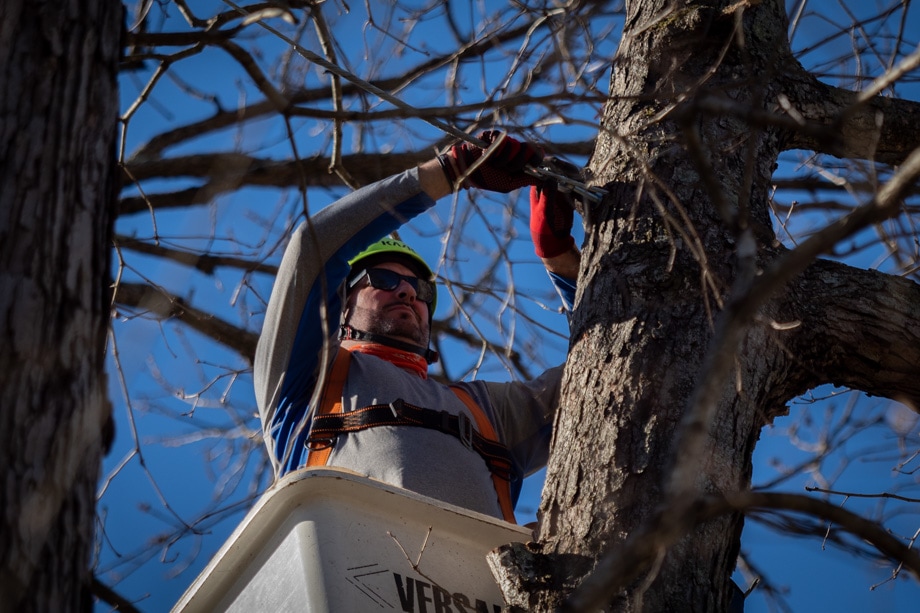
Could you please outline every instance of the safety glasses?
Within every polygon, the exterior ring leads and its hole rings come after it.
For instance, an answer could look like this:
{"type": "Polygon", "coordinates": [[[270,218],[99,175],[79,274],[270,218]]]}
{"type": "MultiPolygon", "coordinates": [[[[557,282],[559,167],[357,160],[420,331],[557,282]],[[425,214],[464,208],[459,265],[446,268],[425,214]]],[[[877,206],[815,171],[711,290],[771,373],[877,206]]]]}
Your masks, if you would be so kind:
{"type": "Polygon", "coordinates": [[[406,281],[415,291],[417,299],[430,305],[434,300],[436,289],[435,284],[426,280],[400,274],[387,269],[377,268],[370,268],[365,270],[349,283],[349,289],[354,288],[360,281],[366,277],[371,287],[386,291],[395,291],[399,286],[401,281],[406,281]]]}

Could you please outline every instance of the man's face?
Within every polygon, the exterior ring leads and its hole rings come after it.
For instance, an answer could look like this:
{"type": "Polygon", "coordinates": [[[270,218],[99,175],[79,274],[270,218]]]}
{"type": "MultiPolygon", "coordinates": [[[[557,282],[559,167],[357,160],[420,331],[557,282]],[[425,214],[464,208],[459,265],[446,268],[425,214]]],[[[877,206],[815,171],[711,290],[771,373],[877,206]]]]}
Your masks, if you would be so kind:
{"type": "MultiPolygon", "coordinates": [[[[383,290],[372,287],[365,276],[348,296],[345,312],[345,323],[365,332],[378,334],[424,347],[428,345],[429,335],[429,304],[417,299],[415,288],[403,279],[394,290],[383,290]]],[[[411,269],[397,262],[382,262],[372,268],[386,269],[405,276],[413,277],[417,276],[411,269]]]]}

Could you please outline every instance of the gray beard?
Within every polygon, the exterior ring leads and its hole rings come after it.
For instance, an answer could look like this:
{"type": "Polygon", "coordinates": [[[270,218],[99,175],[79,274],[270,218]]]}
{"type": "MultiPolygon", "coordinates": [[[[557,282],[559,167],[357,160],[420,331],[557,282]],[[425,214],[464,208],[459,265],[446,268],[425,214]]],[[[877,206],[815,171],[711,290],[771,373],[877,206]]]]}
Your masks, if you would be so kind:
{"type": "Polygon", "coordinates": [[[410,339],[415,343],[421,346],[427,346],[428,335],[424,325],[413,319],[384,317],[375,311],[355,307],[349,318],[349,323],[358,329],[368,333],[392,337],[401,337],[410,339]]]}

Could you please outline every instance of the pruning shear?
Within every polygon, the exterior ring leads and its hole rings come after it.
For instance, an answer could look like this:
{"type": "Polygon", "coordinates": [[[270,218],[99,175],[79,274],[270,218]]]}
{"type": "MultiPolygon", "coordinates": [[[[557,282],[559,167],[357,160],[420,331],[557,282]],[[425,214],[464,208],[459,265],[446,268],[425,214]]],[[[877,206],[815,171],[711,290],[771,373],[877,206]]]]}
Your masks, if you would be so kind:
{"type": "Polygon", "coordinates": [[[599,187],[589,187],[584,183],[581,169],[572,163],[555,156],[546,156],[538,166],[527,166],[524,170],[527,174],[544,179],[556,181],[559,192],[568,193],[574,193],[585,202],[599,203],[607,194],[607,190],[599,187]]]}

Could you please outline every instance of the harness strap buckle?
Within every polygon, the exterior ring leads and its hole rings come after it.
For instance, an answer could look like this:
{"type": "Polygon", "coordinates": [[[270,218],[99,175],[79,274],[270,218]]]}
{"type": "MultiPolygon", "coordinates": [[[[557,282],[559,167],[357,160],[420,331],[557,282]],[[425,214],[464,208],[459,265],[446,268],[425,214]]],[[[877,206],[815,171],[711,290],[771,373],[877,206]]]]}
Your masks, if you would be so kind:
{"type": "Polygon", "coordinates": [[[397,398],[389,404],[390,410],[394,418],[398,419],[398,418],[402,417],[402,411],[404,406],[404,402],[401,398],[397,398]]]}
{"type": "Polygon", "coordinates": [[[305,441],[304,446],[310,451],[319,451],[331,448],[335,446],[336,438],[335,436],[325,437],[311,436],[305,441]]]}
{"type": "Polygon", "coordinates": [[[465,447],[472,450],[473,446],[472,444],[473,440],[473,429],[472,422],[465,413],[460,413],[457,415],[458,421],[458,438],[465,447]]]}

